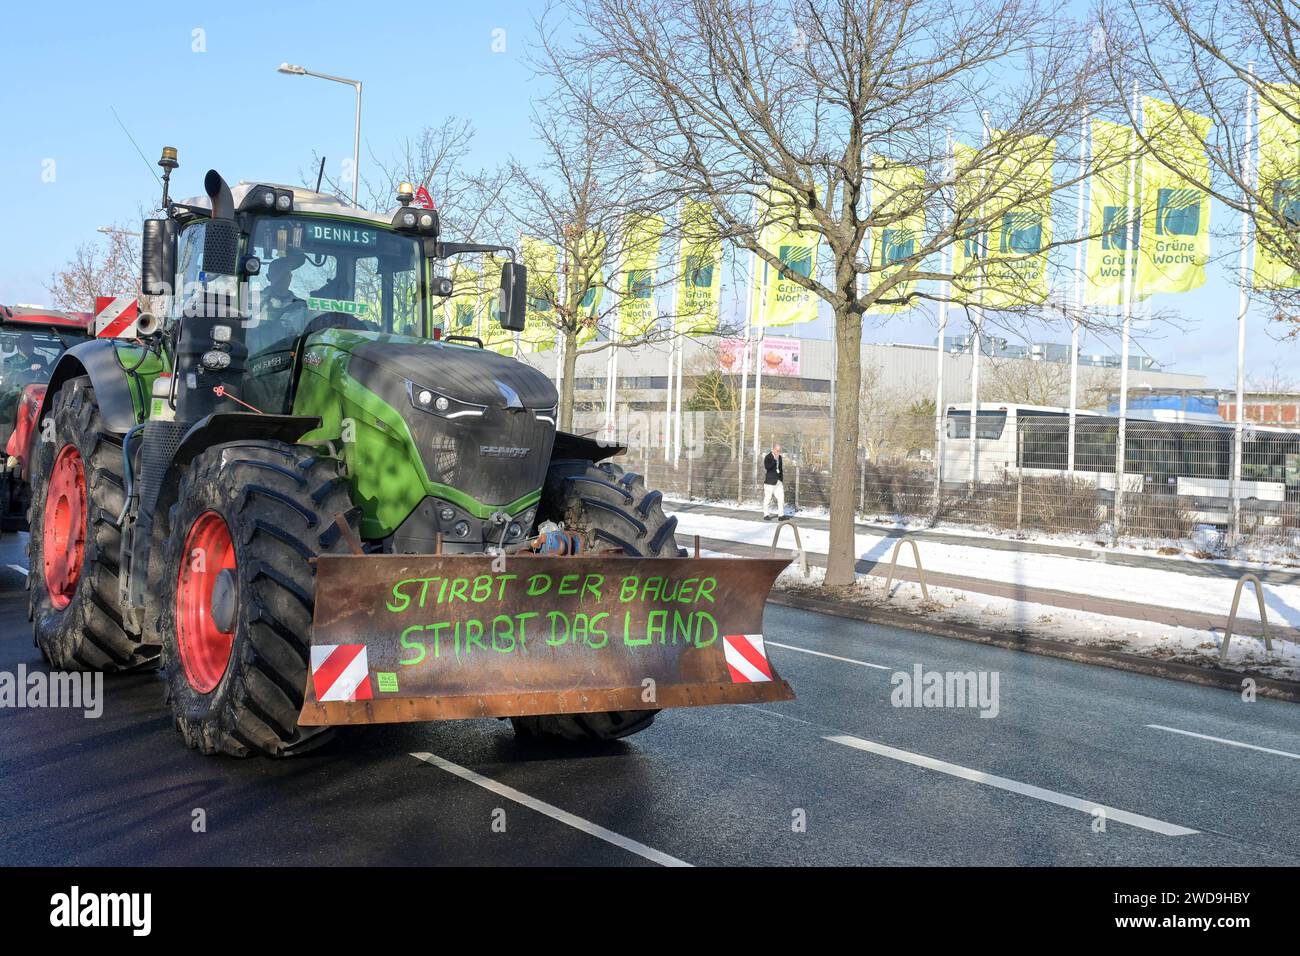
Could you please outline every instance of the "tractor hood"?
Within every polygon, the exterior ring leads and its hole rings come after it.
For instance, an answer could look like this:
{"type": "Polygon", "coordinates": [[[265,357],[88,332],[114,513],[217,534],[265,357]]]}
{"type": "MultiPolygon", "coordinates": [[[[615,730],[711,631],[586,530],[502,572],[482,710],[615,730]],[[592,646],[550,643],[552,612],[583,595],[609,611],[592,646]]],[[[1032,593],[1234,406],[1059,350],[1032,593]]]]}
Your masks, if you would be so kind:
{"type": "Polygon", "coordinates": [[[429,341],[401,343],[391,340],[357,345],[351,348],[352,359],[348,367],[351,376],[373,387],[379,384],[371,377],[376,375],[409,382],[464,405],[503,410],[551,411],[558,403],[558,393],[547,375],[518,361],[490,351],[429,341]]]}

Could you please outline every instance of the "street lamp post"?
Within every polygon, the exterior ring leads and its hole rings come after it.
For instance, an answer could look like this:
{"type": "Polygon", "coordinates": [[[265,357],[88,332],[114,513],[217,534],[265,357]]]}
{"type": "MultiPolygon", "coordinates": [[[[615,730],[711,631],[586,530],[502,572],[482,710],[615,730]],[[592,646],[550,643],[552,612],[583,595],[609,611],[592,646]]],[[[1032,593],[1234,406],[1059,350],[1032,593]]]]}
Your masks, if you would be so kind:
{"type": "Polygon", "coordinates": [[[313,71],[298,65],[282,62],[277,71],[289,75],[306,75],[354,86],[356,97],[352,183],[352,204],[358,207],[359,163],[359,152],[362,85],[361,81],[313,71]]]}

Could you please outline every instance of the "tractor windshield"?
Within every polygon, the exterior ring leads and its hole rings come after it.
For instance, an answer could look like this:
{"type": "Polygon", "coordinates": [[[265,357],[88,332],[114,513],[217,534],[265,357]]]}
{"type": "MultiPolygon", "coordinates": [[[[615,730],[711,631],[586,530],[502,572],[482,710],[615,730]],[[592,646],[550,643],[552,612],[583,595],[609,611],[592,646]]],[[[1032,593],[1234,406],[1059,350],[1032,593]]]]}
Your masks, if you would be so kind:
{"type": "Polygon", "coordinates": [[[261,260],[260,273],[250,279],[250,308],[252,312],[247,341],[251,358],[269,349],[279,350],[285,341],[332,327],[416,335],[423,335],[421,270],[422,252],[419,240],[375,225],[351,220],[305,217],[266,217],[257,220],[246,251],[261,260]]]}

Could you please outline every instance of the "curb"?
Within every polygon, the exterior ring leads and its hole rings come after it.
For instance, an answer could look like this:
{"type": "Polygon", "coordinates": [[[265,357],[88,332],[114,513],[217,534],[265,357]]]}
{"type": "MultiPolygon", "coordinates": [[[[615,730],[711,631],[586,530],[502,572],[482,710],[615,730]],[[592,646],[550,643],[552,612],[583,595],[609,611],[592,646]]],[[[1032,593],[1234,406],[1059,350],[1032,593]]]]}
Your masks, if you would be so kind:
{"type": "Polygon", "coordinates": [[[1242,681],[1247,678],[1254,680],[1257,696],[1300,703],[1300,683],[1269,677],[1250,671],[1235,671],[1157,659],[1105,649],[1085,647],[1037,637],[1015,630],[993,631],[962,624],[935,622],[905,612],[862,606],[776,589],[768,597],[769,602],[782,606],[997,647],[1068,660],[1238,692],[1242,689],[1242,681]]]}

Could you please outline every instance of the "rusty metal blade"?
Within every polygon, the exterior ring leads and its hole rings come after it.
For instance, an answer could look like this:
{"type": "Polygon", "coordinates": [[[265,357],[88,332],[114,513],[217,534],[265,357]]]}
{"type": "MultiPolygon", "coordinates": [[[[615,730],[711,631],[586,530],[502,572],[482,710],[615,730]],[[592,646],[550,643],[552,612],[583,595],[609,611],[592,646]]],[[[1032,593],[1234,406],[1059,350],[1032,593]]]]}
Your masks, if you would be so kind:
{"type": "Polygon", "coordinates": [[[478,555],[329,555],[318,558],[310,673],[300,720],[304,725],[349,724],[663,708],[792,699],[794,694],[766,659],[762,638],[763,607],[773,582],[789,561],[782,559],[708,558],[650,559],[602,556],[492,558],[478,555]]]}

